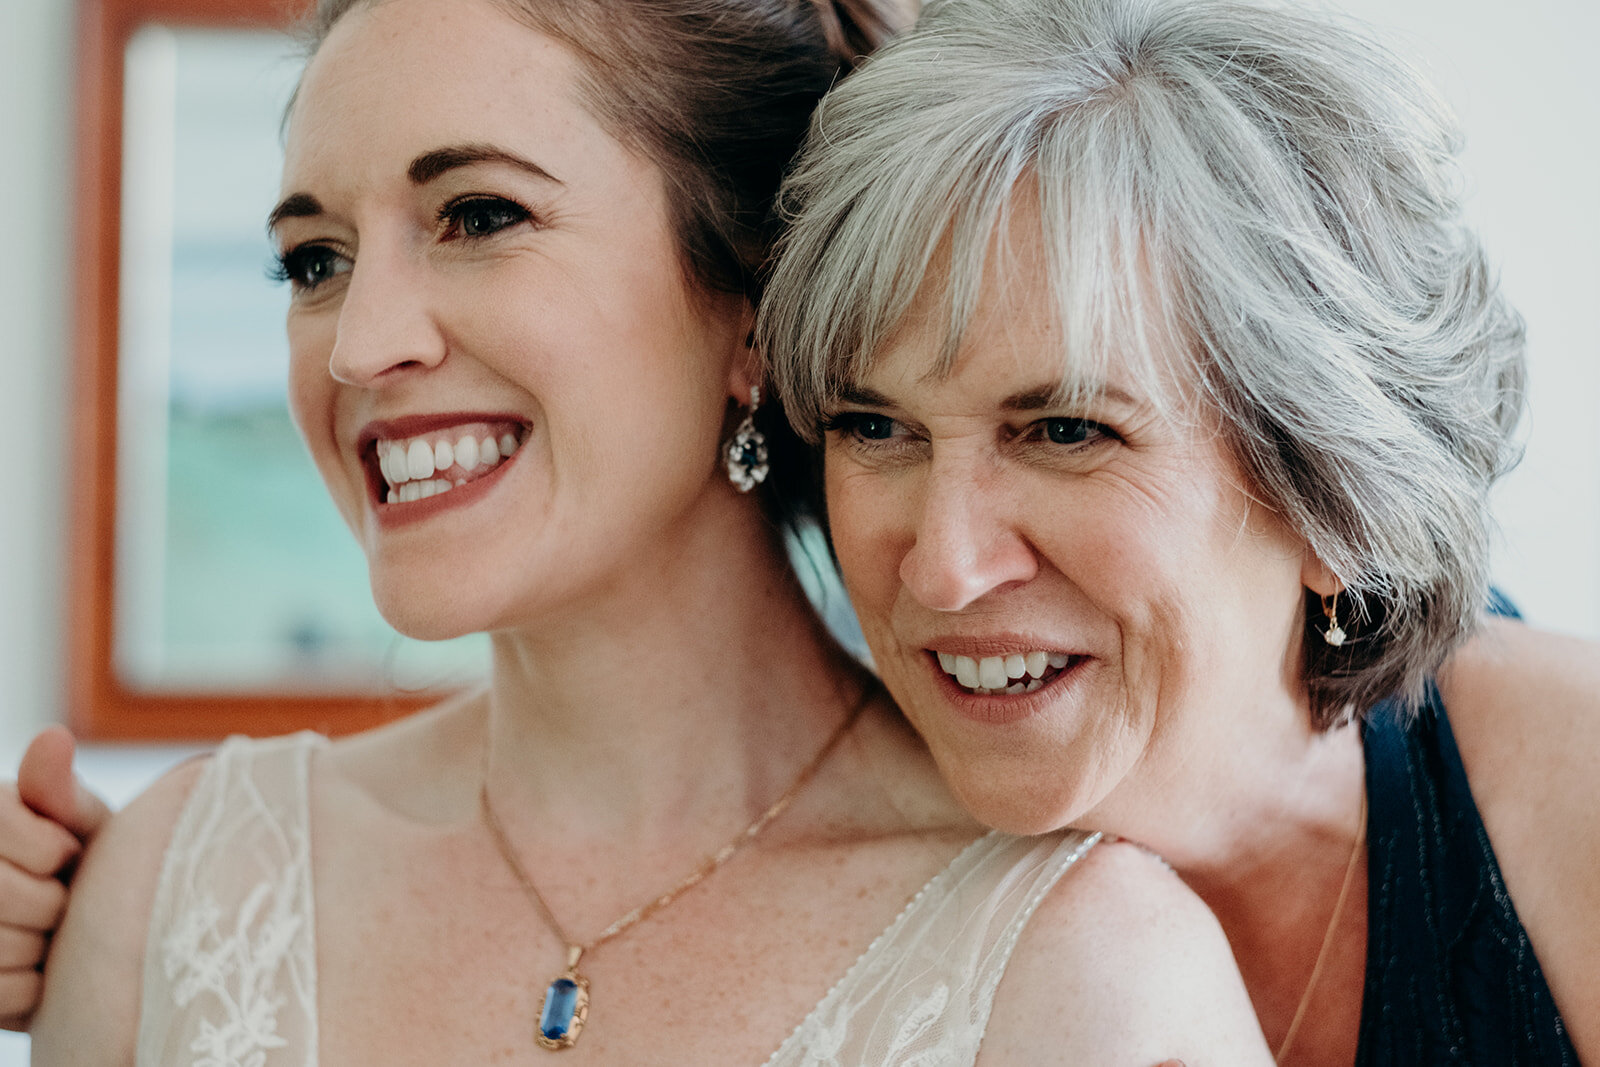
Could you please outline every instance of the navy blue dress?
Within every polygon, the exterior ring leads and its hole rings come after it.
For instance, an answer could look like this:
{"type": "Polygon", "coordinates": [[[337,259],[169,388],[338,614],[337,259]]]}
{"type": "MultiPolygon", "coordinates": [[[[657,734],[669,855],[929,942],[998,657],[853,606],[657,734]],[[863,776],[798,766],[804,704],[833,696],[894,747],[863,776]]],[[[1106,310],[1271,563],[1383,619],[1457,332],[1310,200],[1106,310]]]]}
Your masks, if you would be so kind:
{"type": "Polygon", "coordinates": [[[1394,704],[1378,705],[1363,725],[1369,812],[1369,926],[1365,984],[1356,1064],[1360,1067],[1415,1067],[1438,1064],[1519,1067],[1526,1065],[1578,1065],[1578,1060],[1526,933],[1513,906],[1471,792],[1439,693],[1430,685],[1426,707],[1408,724],[1394,704]]]}

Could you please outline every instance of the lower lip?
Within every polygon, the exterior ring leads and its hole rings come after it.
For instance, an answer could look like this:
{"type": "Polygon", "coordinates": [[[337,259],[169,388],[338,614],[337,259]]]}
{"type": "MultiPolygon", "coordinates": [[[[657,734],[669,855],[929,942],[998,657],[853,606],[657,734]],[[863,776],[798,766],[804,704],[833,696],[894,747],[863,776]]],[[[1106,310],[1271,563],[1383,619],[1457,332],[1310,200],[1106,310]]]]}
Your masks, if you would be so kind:
{"type": "Polygon", "coordinates": [[[954,678],[943,670],[933,653],[925,653],[941,694],[959,715],[971,721],[987,725],[1003,725],[1019,722],[1040,712],[1061,695],[1063,688],[1075,684],[1090,661],[1088,656],[1078,656],[1041,688],[1031,692],[1015,694],[975,694],[959,685],[954,678]]]}
{"type": "Polygon", "coordinates": [[[488,493],[520,456],[520,450],[500,462],[491,472],[446,492],[414,501],[390,503],[380,501],[376,503],[374,510],[378,525],[384,529],[394,529],[429,519],[442,513],[470,506],[488,493]]]}

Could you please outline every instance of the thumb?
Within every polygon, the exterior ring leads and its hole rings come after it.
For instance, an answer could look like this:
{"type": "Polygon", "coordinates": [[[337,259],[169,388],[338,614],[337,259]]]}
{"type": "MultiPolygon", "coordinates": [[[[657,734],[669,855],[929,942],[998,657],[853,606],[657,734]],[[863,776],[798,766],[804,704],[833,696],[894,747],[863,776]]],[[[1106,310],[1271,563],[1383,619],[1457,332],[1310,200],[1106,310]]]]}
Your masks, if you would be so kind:
{"type": "Polygon", "coordinates": [[[18,772],[17,788],[23,802],[36,813],[58,823],[82,840],[90,839],[110,817],[110,811],[104,802],[81,784],[71,770],[76,740],[62,726],[50,726],[36,736],[27,749],[18,772]]]}

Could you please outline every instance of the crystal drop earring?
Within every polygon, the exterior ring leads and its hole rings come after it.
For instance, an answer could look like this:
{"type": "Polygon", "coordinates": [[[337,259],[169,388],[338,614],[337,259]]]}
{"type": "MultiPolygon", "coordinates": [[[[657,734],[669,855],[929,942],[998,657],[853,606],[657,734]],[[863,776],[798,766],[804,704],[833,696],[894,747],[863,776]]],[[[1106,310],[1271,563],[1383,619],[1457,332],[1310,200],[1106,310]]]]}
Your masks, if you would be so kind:
{"type": "Polygon", "coordinates": [[[754,424],[753,417],[760,404],[760,386],[752,386],[750,396],[750,406],[724,449],[725,466],[729,480],[742,493],[747,493],[765,480],[769,472],[769,456],[765,436],[754,424]]]}

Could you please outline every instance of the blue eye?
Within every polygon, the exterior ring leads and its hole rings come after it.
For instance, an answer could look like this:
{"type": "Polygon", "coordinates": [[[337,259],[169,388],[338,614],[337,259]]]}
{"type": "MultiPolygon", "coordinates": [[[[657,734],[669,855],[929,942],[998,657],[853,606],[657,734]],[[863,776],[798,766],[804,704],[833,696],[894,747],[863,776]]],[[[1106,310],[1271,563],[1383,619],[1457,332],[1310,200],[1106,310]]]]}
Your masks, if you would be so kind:
{"type": "Polygon", "coordinates": [[[444,206],[439,213],[439,220],[447,226],[446,240],[456,237],[475,238],[486,237],[516,225],[531,218],[530,211],[515,203],[498,197],[475,196],[454,201],[444,206]]]}
{"type": "Polygon", "coordinates": [[[297,290],[311,290],[334,277],[347,271],[350,265],[347,259],[333,248],[325,245],[312,243],[290,249],[278,255],[276,265],[270,272],[273,279],[282,282],[287,282],[297,290]]]}

